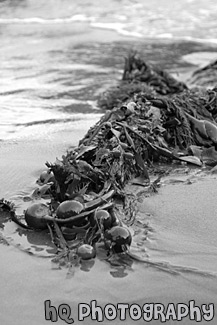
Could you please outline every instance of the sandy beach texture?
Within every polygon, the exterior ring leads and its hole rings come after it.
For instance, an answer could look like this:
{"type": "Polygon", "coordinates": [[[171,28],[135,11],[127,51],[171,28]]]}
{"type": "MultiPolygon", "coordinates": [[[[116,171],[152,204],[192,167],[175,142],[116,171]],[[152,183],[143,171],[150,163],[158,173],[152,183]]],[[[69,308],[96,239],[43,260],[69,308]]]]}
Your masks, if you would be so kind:
{"type": "MultiPolygon", "coordinates": [[[[31,324],[47,324],[44,318],[44,301],[49,299],[55,307],[63,303],[70,305],[75,324],[79,324],[78,319],[78,304],[82,302],[89,304],[91,300],[97,300],[98,305],[102,307],[109,303],[117,304],[124,303],[144,305],[146,303],[161,303],[166,306],[170,303],[187,303],[191,300],[195,300],[196,305],[212,303],[217,304],[216,292],[217,284],[217,263],[216,232],[217,221],[215,208],[216,204],[216,175],[194,175],[195,172],[188,175],[172,176],[168,185],[168,179],[162,179],[162,183],[159,193],[146,198],[140,205],[137,221],[144,225],[148,223],[148,228],[140,228],[136,235],[132,250],[135,252],[145,248],[144,255],[148,255],[151,262],[156,262],[155,266],[137,262],[128,263],[122,271],[126,273],[125,277],[114,277],[115,272],[120,274],[120,267],[112,267],[103,261],[96,258],[95,263],[88,273],[77,268],[73,277],[68,277],[66,269],[58,270],[52,270],[50,259],[32,256],[13,246],[16,242],[9,246],[0,245],[0,253],[2,262],[1,275],[1,289],[0,293],[1,305],[1,319],[4,324],[10,324],[16,319],[16,324],[28,324],[31,318],[31,324]],[[162,263],[169,265],[169,270],[158,268],[162,263]]],[[[88,324],[96,323],[88,317],[83,323],[88,324]]],[[[182,324],[190,324],[187,317],[182,320],[182,324]]],[[[132,320],[128,317],[125,324],[132,324],[132,320]]],[[[150,324],[161,324],[159,320],[154,321],[150,324]]],[[[176,324],[176,321],[168,321],[167,324],[176,324]]],[[[134,323],[143,324],[145,320],[141,320],[134,323]]],[[[123,322],[116,319],[115,325],[123,322]]],[[[110,324],[110,321],[106,320],[102,324],[110,324]]],[[[209,324],[216,324],[213,319],[209,324]]],[[[202,319],[201,324],[207,324],[202,319]]]]}

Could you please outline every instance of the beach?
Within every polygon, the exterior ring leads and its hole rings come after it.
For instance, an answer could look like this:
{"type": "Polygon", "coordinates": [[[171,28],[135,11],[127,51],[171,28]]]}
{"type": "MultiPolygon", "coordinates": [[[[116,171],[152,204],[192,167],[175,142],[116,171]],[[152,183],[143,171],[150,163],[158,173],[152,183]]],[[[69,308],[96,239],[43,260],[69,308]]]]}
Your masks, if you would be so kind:
{"type": "MultiPolygon", "coordinates": [[[[49,251],[50,241],[37,235],[27,237],[27,233],[17,233],[17,227],[11,222],[6,224],[2,235],[9,241],[9,246],[1,244],[0,251],[2,261],[1,292],[1,319],[4,324],[9,324],[16,319],[16,324],[27,324],[31,318],[31,324],[46,324],[44,306],[44,301],[50,300],[52,305],[57,307],[63,303],[71,306],[71,312],[76,324],[81,323],[88,324],[97,322],[88,317],[83,321],[78,321],[78,305],[82,303],[89,304],[92,300],[96,300],[98,305],[102,307],[109,303],[116,304],[125,303],[143,305],[147,303],[159,303],[164,305],[181,303],[187,304],[193,299],[197,306],[210,303],[216,304],[216,270],[217,266],[216,251],[216,237],[215,233],[216,219],[215,206],[216,176],[196,168],[192,170],[185,166],[181,173],[179,165],[178,172],[174,171],[171,176],[164,179],[158,193],[146,198],[139,205],[139,212],[137,216],[138,225],[135,229],[134,243],[132,247],[133,252],[140,253],[156,264],[156,266],[128,260],[122,266],[112,267],[102,257],[96,259],[89,269],[75,268],[75,272],[72,277],[65,268],[60,269],[53,267],[49,251]],[[161,263],[170,265],[168,269],[161,269],[161,263]],[[192,183],[188,184],[188,178],[192,183]]],[[[22,197],[31,193],[37,185],[36,180],[44,167],[46,161],[53,161],[65,153],[68,148],[75,146],[89,128],[98,120],[95,116],[82,124],[73,123],[62,124],[58,129],[51,127],[45,142],[42,132],[37,134],[34,139],[26,137],[15,140],[9,140],[1,144],[1,195],[14,201],[19,215],[28,206],[28,202],[23,202],[22,197]],[[10,160],[10,168],[6,164],[10,160]]],[[[189,324],[189,318],[182,318],[182,324],[189,324]]],[[[128,315],[126,323],[132,324],[132,320],[128,315]]],[[[160,320],[152,320],[152,324],[160,324],[160,320]]],[[[142,319],[135,322],[139,324],[144,324],[142,319]]],[[[104,319],[104,325],[112,322],[104,319]]],[[[115,325],[123,322],[116,319],[115,325]]],[[[167,324],[176,324],[171,319],[167,324]]],[[[64,322],[59,318],[59,324],[64,322]]],[[[210,324],[216,324],[214,319],[210,324]]]]}
{"type": "MultiPolygon", "coordinates": [[[[50,300],[51,305],[57,308],[62,304],[70,306],[74,324],[94,324],[99,322],[88,316],[83,320],[79,320],[79,304],[90,304],[94,299],[103,310],[107,304],[125,304],[141,306],[145,304],[163,304],[166,309],[169,304],[184,304],[189,305],[189,301],[194,301],[196,306],[212,304],[217,308],[217,288],[216,189],[217,175],[209,172],[209,168],[174,165],[174,171],[168,176],[162,177],[158,192],[145,197],[138,204],[138,211],[135,224],[130,228],[133,235],[132,252],[148,260],[148,264],[128,258],[110,264],[106,260],[105,251],[101,246],[97,247],[97,258],[74,267],[70,270],[56,265],[51,261],[54,254],[54,248],[48,233],[31,233],[22,230],[11,221],[1,221],[1,238],[0,253],[2,264],[0,286],[0,320],[3,325],[48,324],[52,321],[45,319],[45,301],[50,300]]],[[[90,29],[89,20],[53,24],[44,23],[43,27],[34,19],[29,26],[17,21],[14,26],[10,21],[2,23],[2,47],[0,54],[3,65],[0,92],[2,115],[0,135],[0,197],[14,202],[18,215],[22,215],[29,203],[23,199],[32,193],[37,186],[36,181],[42,171],[46,168],[45,163],[54,161],[76,146],[91,126],[95,124],[104,113],[96,104],[99,94],[118,83],[122,75],[124,59],[130,49],[135,49],[142,53],[144,59],[165,69],[179,80],[186,81],[195,69],[205,65],[216,58],[217,47],[214,42],[167,38],[155,39],[150,36],[136,39],[133,34],[124,35],[108,28],[102,29],[96,21],[90,29]],[[21,42],[15,40],[20,35],[21,42]]],[[[178,321],[171,316],[166,320],[166,324],[180,324],[187,325],[197,323],[187,315],[178,321]]],[[[143,324],[147,322],[142,318],[133,320],[127,312],[126,324],[143,324]]],[[[104,318],[102,324],[123,324],[119,313],[116,319],[111,320],[104,318]]],[[[162,324],[160,315],[158,320],[152,319],[150,324],[162,324]]],[[[57,324],[67,323],[64,318],[58,317],[57,324]]],[[[216,316],[213,317],[209,324],[216,324],[216,316]]],[[[201,315],[201,325],[208,323],[201,315]]],[[[12,18],[6,15],[7,20],[12,18]]]]}

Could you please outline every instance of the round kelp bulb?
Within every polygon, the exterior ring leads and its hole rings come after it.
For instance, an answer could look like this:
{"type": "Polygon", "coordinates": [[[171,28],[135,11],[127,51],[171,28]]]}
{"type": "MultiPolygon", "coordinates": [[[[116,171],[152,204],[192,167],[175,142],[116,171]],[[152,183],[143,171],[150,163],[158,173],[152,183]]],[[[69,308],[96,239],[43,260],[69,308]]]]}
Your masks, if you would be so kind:
{"type": "Polygon", "coordinates": [[[25,212],[25,218],[26,222],[31,228],[40,229],[42,230],[47,228],[47,221],[43,218],[47,215],[49,215],[49,208],[46,204],[42,203],[35,203],[30,206],[30,208],[29,206],[25,212]]]}
{"type": "Polygon", "coordinates": [[[115,246],[119,246],[126,245],[130,246],[132,241],[132,237],[130,232],[128,228],[119,226],[115,226],[110,229],[105,231],[105,239],[110,240],[114,247],[115,246]]]}
{"type": "Polygon", "coordinates": [[[78,215],[83,209],[83,204],[78,201],[72,200],[67,200],[69,201],[65,201],[60,204],[57,209],[56,214],[58,218],[63,219],[70,218],[70,217],[78,215]]]}
{"type": "Polygon", "coordinates": [[[95,214],[95,217],[99,223],[99,224],[103,225],[103,226],[105,230],[111,228],[112,222],[112,218],[108,211],[104,210],[97,210],[95,214]]]}
{"type": "Polygon", "coordinates": [[[79,257],[85,260],[87,260],[95,257],[96,255],[96,251],[94,247],[88,244],[84,244],[80,246],[79,246],[77,250],[77,253],[79,257]]]}

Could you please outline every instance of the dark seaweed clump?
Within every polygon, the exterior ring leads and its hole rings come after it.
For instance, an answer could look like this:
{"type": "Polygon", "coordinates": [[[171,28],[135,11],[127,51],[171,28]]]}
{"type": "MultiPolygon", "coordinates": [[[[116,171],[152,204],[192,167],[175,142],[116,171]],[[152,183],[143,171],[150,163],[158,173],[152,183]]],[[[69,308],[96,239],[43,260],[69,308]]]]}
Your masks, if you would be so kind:
{"type": "Polygon", "coordinates": [[[163,70],[156,66],[147,63],[143,60],[135,53],[131,53],[125,60],[125,64],[122,79],[117,87],[113,87],[106,92],[99,98],[98,103],[100,107],[107,109],[111,109],[115,106],[122,103],[127,100],[131,98],[136,94],[142,92],[148,95],[168,95],[181,92],[188,87],[182,82],[178,81],[174,78],[167,72],[163,70]]]}
{"type": "MultiPolygon", "coordinates": [[[[122,79],[117,87],[109,90],[99,98],[99,106],[108,109],[102,118],[87,133],[76,148],[67,152],[62,158],[54,163],[47,163],[48,170],[54,174],[54,179],[48,191],[51,197],[50,210],[50,215],[47,219],[49,231],[56,245],[65,252],[60,257],[68,257],[71,252],[77,257],[75,249],[85,243],[93,246],[102,241],[109,253],[114,252],[114,247],[120,252],[129,252],[129,248],[123,243],[117,247],[117,243],[111,240],[109,244],[106,235],[108,230],[99,221],[95,222],[94,216],[99,209],[107,211],[112,218],[109,230],[116,226],[123,227],[127,225],[132,225],[135,219],[137,195],[126,193],[126,185],[132,182],[150,191],[156,191],[159,184],[160,176],[154,182],[150,182],[150,173],[156,173],[155,162],[167,163],[180,162],[185,162],[200,166],[205,163],[214,167],[217,163],[217,127],[216,123],[217,113],[217,88],[208,89],[200,88],[189,89],[187,85],[174,79],[169,73],[149,64],[133,52],[126,60],[122,79]],[[63,201],[78,200],[83,206],[82,212],[73,217],[60,221],[56,214],[56,209],[63,201]],[[68,244],[63,235],[62,226],[67,226],[73,230],[75,234],[74,244],[68,244]]],[[[216,67],[213,64],[202,70],[204,80],[204,72],[216,67]]],[[[199,79],[200,71],[194,73],[193,77],[199,79]]],[[[13,213],[13,220],[16,220],[13,213]]]]}

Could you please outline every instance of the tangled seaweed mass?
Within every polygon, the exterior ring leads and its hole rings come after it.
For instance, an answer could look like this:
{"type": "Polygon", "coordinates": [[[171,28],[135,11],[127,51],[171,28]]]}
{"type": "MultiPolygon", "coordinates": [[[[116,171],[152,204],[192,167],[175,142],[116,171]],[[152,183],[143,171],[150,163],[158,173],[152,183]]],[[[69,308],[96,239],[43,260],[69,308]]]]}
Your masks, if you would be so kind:
{"type": "Polygon", "coordinates": [[[13,204],[2,199],[0,203],[1,211],[7,212],[12,220],[29,231],[49,231],[52,239],[57,248],[56,261],[63,259],[69,261],[83,259],[90,259],[96,257],[96,247],[98,243],[103,243],[108,255],[119,253],[126,254],[135,259],[142,260],[130,252],[133,233],[129,226],[133,224],[136,216],[136,204],[137,196],[126,191],[126,186],[130,182],[153,192],[157,191],[161,175],[159,174],[154,182],[150,182],[150,174],[158,172],[154,162],[171,163],[175,160],[201,166],[205,164],[212,166],[217,165],[217,88],[210,89],[202,88],[200,80],[212,71],[212,84],[215,76],[216,62],[194,73],[192,77],[192,83],[201,86],[196,88],[189,89],[185,84],[176,80],[168,73],[145,62],[134,53],[126,59],[123,77],[118,86],[109,90],[101,96],[98,103],[101,108],[108,109],[104,115],[87,133],[76,148],[67,152],[62,158],[54,163],[46,163],[48,169],[42,173],[38,181],[40,187],[36,196],[40,198],[44,195],[50,195],[50,201],[48,205],[37,199],[27,209],[24,216],[17,216],[13,204]]]}

